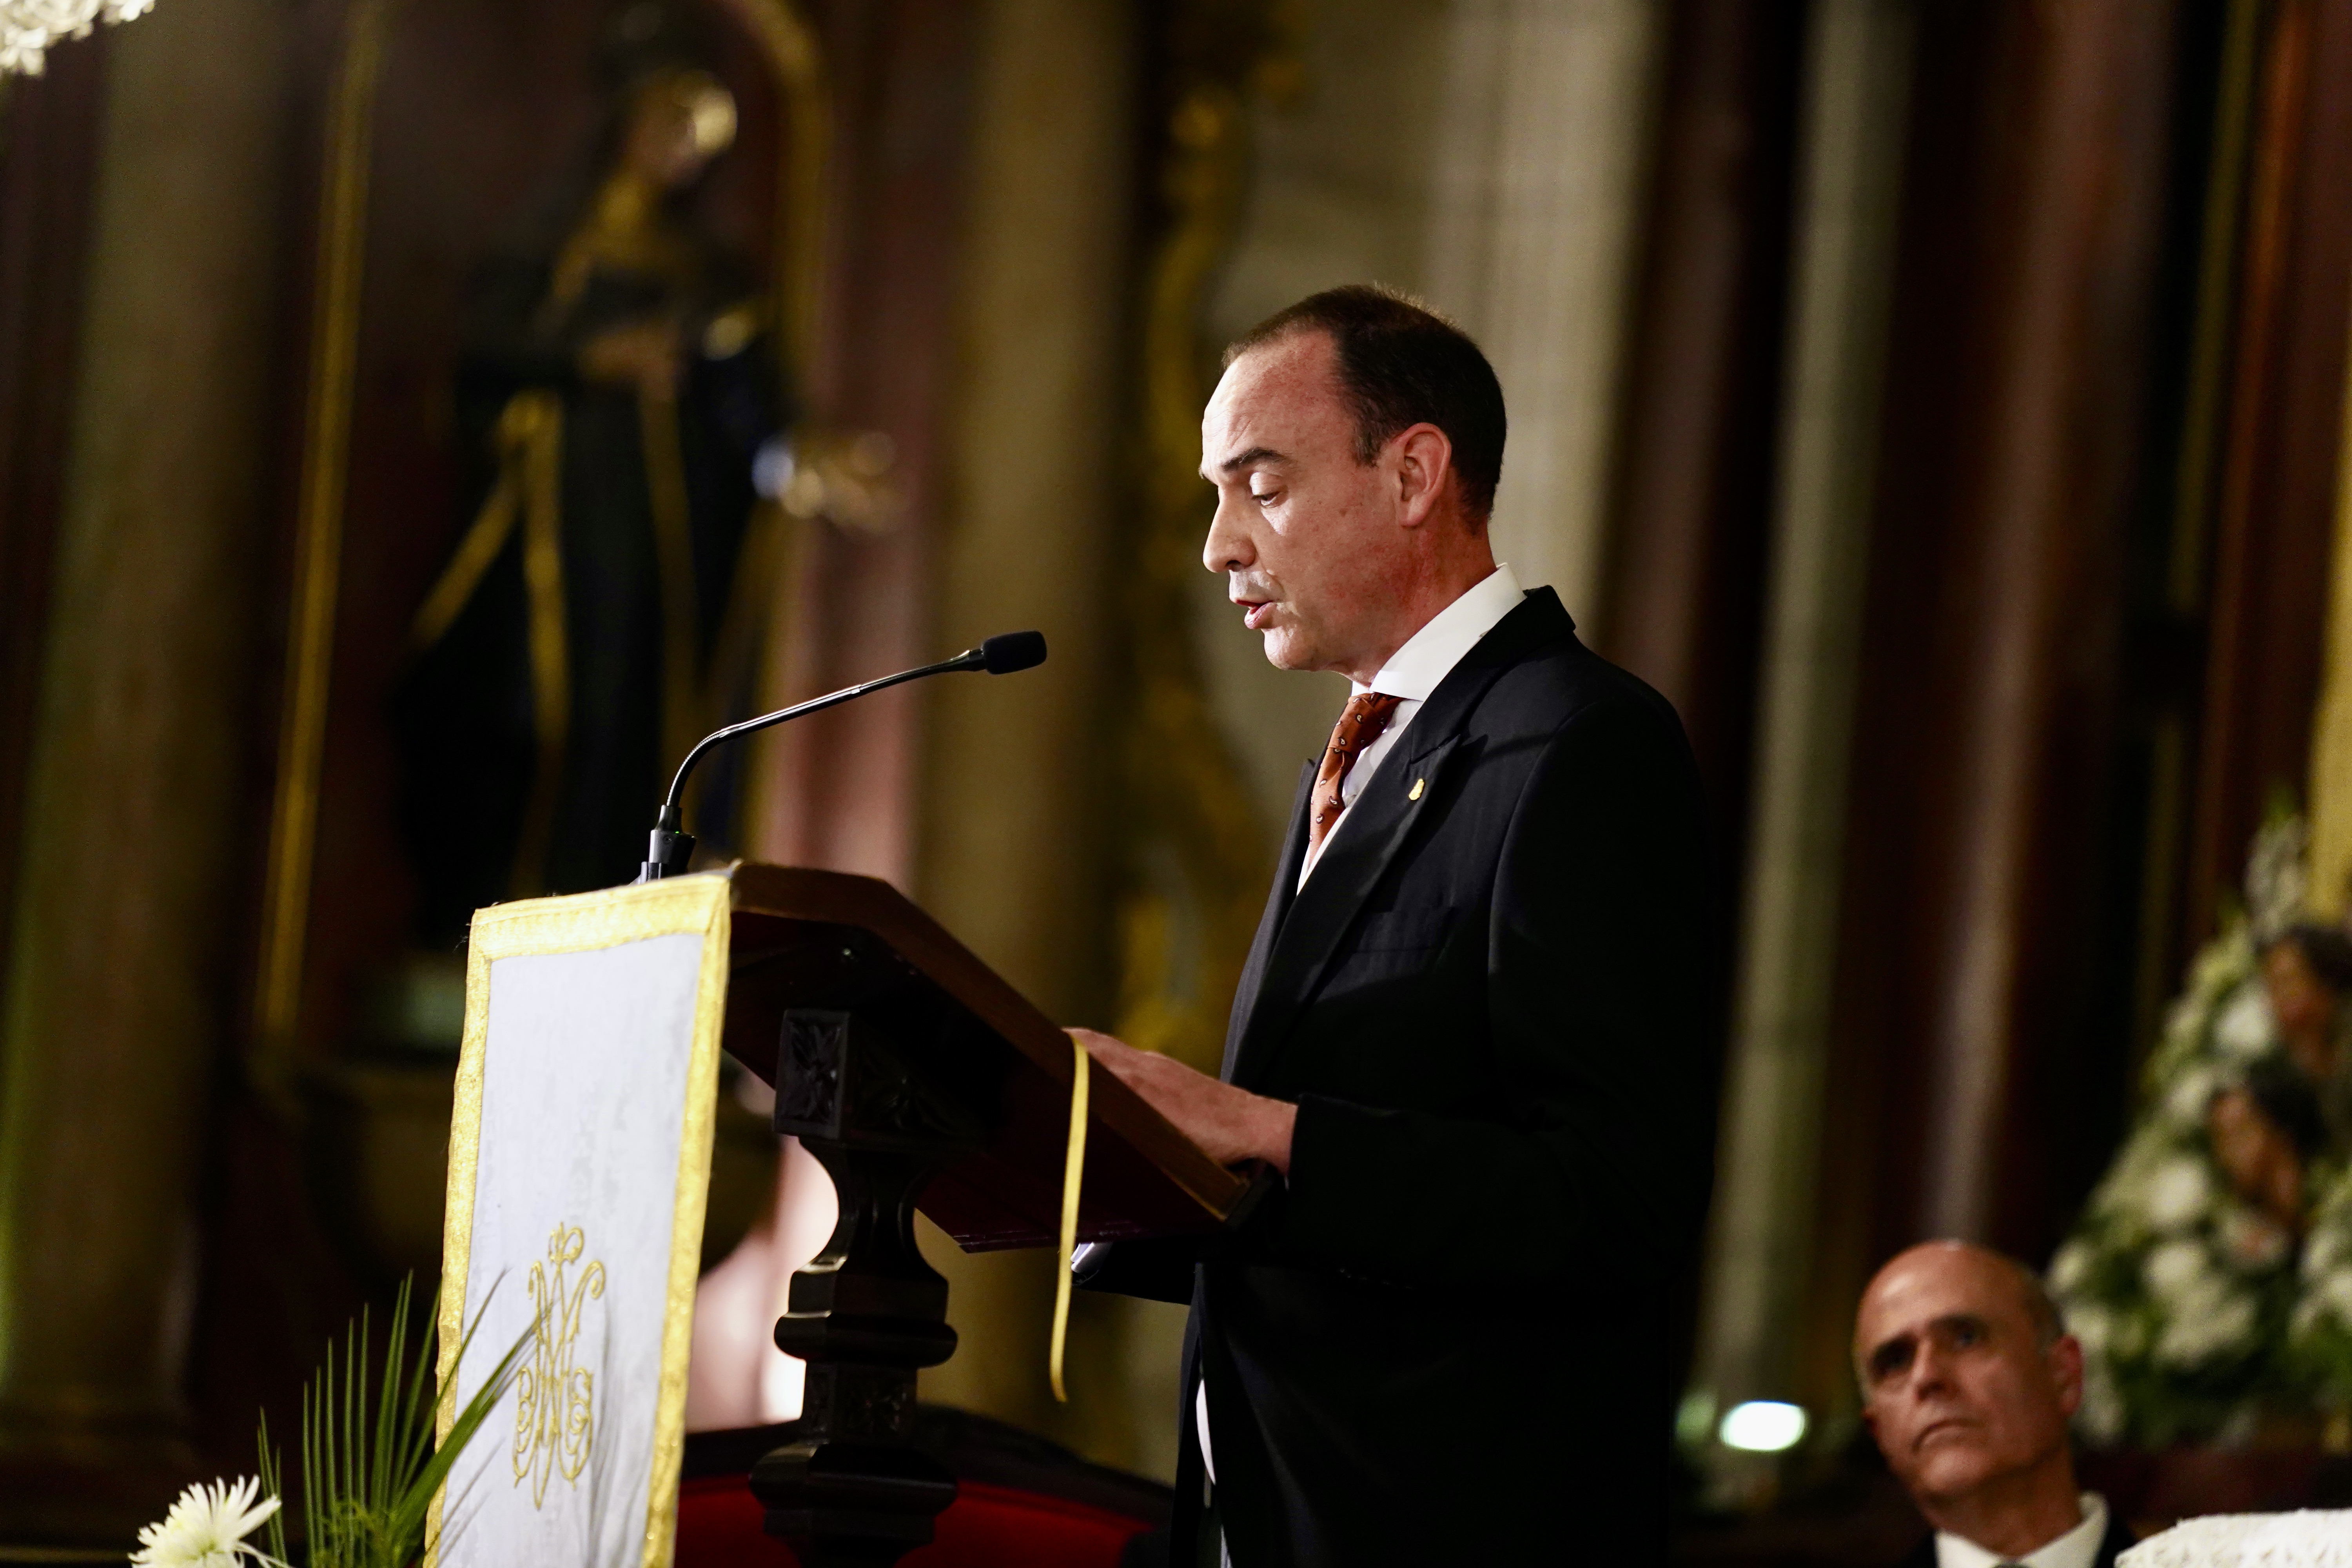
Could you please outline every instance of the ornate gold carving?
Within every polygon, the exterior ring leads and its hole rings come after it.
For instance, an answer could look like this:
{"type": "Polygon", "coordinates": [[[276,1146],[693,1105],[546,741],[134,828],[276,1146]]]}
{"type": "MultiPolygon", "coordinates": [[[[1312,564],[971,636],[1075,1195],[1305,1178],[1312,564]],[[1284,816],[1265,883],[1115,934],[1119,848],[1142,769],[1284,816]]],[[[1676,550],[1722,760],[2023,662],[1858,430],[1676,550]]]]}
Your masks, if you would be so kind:
{"type": "Polygon", "coordinates": [[[1268,858],[1265,829],[1211,707],[1191,624],[1200,542],[1214,502],[1199,473],[1199,424],[1213,360],[1198,327],[1204,295],[1235,229],[1248,171],[1250,99],[1282,90],[1296,69],[1276,5],[1266,0],[1188,0],[1171,17],[1159,160],[1160,222],[1148,263],[1142,341],[1142,522],[1120,574],[1130,636],[1120,763],[1131,826],[1118,900],[1120,1035],[1213,1072],[1219,1062],[1226,1015],[1265,895],[1268,858]]]}
{"type": "Polygon", "coordinates": [[[787,375],[807,381],[818,346],[816,326],[822,293],[825,179],[832,128],[830,94],[815,33],[793,0],[719,0],[753,35],[763,51],[777,91],[784,132],[779,173],[774,247],[778,316],[787,375]]]}
{"type": "Polygon", "coordinates": [[[267,1088],[283,1092],[299,1016],[340,569],[374,100],[381,67],[389,0],[353,0],[329,110],[325,168],[317,244],[316,282],[295,549],[294,595],[281,701],[280,735],[261,923],[261,952],[257,984],[255,1078],[267,1088]]]}
{"type": "Polygon", "coordinates": [[[541,1508],[551,1479],[557,1472],[574,1484],[587,1465],[595,1437],[595,1373],[576,1359],[586,1304],[602,1298],[607,1275],[603,1262],[592,1259],[574,1278],[567,1272],[584,1256],[583,1229],[559,1223],[550,1236],[545,1261],[531,1263],[527,1286],[535,1310],[530,1359],[516,1375],[517,1417],[511,1457],[516,1485],[530,1480],[535,1508],[541,1508]]]}

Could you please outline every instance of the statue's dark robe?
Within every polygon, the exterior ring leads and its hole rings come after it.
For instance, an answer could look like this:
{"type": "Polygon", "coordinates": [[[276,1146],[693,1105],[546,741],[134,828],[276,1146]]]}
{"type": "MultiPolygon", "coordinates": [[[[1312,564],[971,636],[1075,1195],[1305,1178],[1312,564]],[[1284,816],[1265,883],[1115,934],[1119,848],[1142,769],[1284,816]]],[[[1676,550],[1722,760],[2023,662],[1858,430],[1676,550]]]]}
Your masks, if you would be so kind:
{"type": "Polygon", "coordinates": [[[728,604],[753,496],[753,456],[783,422],[775,363],[757,339],[720,357],[703,349],[703,327],[743,295],[724,287],[712,265],[686,279],[595,271],[568,307],[548,305],[554,247],[543,255],[500,257],[477,279],[457,397],[461,438],[474,460],[469,520],[499,479],[498,424],[516,395],[538,389],[561,401],[560,532],[568,701],[560,778],[548,786],[544,857],[518,857],[541,766],[530,656],[531,619],[520,524],[446,630],[416,660],[395,697],[394,719],[403,754],[402,824],[420,880],[417,938],[433,948],[458,940],[473,910],[512,896],[590,889],[632,879],[670,766],[664,746],[664,608],[637,391],[583,381],[576,369],[581,346],[602,330],[658,315],[680,322],[688,365],[677,398],[680,455],[689,510],[697,613],[690,632],[699,669],[728,604]]]}

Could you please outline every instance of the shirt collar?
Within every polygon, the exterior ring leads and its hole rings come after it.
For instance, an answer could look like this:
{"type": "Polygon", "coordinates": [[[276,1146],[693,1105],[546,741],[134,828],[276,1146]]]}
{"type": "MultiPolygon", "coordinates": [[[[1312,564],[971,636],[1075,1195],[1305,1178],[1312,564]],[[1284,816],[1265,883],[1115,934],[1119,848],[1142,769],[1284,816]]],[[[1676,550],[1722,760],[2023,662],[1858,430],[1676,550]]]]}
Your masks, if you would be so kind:
{"type": "Polygon", "coordinates": [[[1473,646],[1523,601],[1524,594],[1509,564],[1499,563],[1488,575],[1465,592],[1424,625],[1393,654],[1368,686],[1350,683],[1353,695],[1374,691],[1416,701],[1427,699],[1473,646]]]}
{"type": "Polygon", "coordinates": [[[2019,1559],[2003,1558],[1962,1537],[1939,1531],[1934,1538],[1937,1568],[1992,1568],[2003,1563],[2018,1562],[2029,1568],[2093,1568],[2106,1531],[2108,1512],[2105,1500],[2095,1492],[2080,1493],[2081,1520],[2075,1527],[2019,1559]]]}

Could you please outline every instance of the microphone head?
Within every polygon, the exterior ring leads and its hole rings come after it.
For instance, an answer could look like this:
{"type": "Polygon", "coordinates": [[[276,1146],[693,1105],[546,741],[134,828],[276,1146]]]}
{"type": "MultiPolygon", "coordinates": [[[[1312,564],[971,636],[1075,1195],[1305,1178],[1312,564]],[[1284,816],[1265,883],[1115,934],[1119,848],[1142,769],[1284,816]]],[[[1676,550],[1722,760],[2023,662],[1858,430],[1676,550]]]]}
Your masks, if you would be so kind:
{"type": "Polygon", "coordinates": [[[987,637],[981,646],[985,671],[992,675],[1009,673],[1032,668],[1042,663],[1046,658],[1046,643],[1042,632],[1031,630],[999,635],[987,637]]]}

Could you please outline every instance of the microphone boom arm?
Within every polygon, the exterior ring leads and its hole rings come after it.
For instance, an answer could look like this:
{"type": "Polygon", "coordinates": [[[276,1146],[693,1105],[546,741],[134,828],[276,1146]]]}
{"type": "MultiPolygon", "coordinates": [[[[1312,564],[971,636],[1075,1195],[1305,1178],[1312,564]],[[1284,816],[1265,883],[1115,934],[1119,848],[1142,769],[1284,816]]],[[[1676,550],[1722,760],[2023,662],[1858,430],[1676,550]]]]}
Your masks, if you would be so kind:
{"type": "Polygon", "coordinates": [[[638,882],[656,880],[686,869],[696,840],[682,829],[682,799],[688,776],[704,753],[718,745],[907,681],[954,671],[982,669],[997,675],[1032,667],[1045,658],[1045,639],[1039,633],[1002,634],[948,659],[870,680],[718,730],[696,743],[678,767],[649,837],[648,858],[641,866],[638,882]]]}

